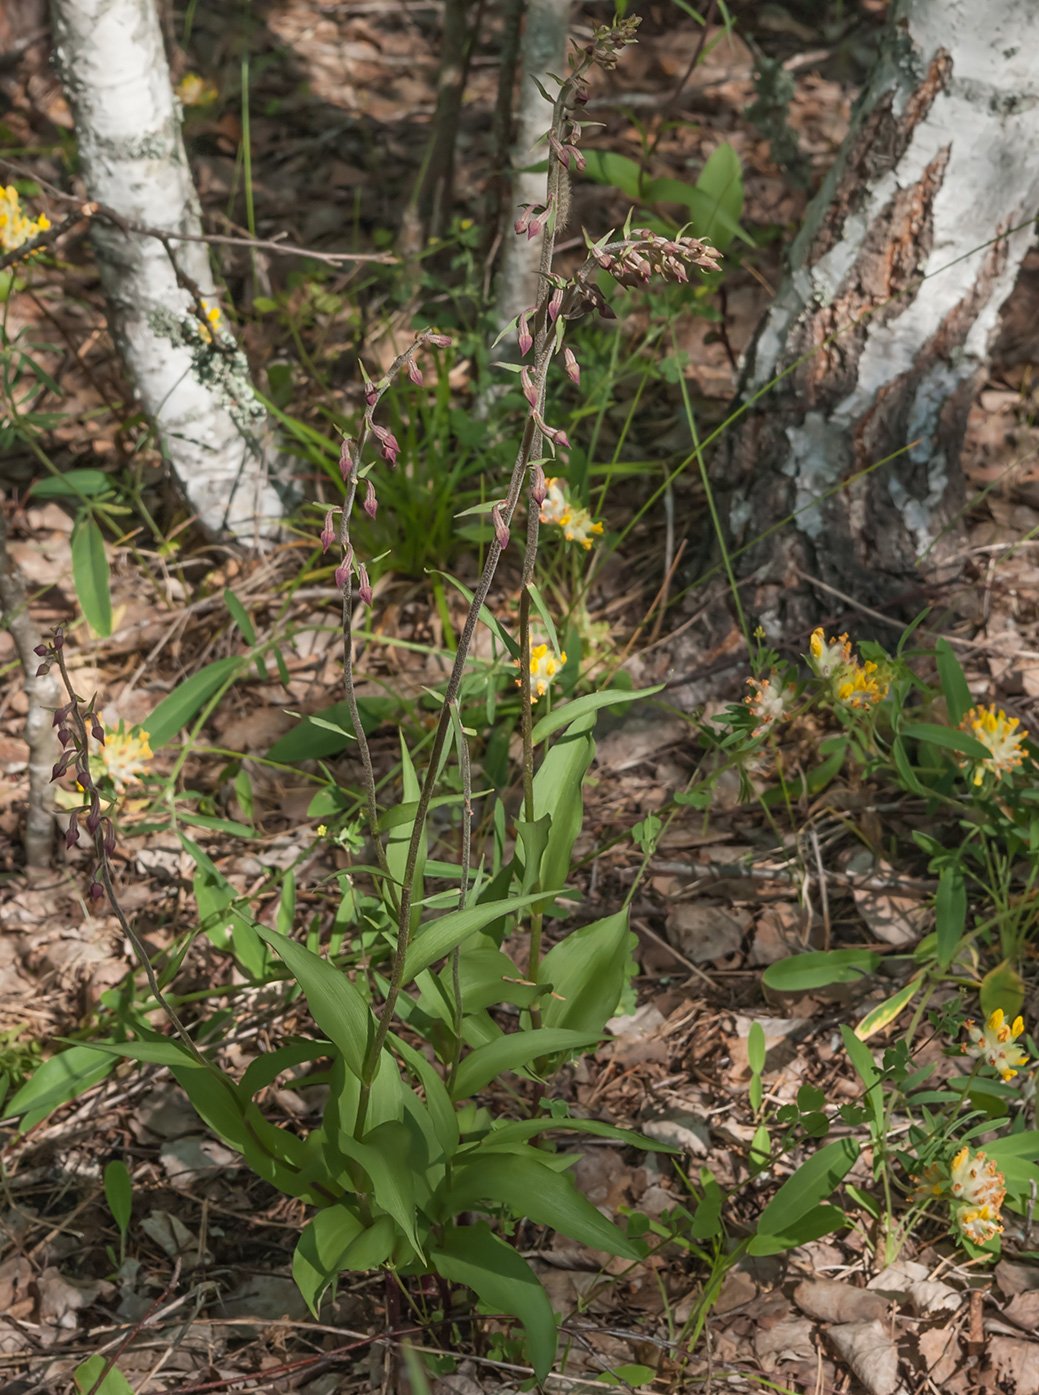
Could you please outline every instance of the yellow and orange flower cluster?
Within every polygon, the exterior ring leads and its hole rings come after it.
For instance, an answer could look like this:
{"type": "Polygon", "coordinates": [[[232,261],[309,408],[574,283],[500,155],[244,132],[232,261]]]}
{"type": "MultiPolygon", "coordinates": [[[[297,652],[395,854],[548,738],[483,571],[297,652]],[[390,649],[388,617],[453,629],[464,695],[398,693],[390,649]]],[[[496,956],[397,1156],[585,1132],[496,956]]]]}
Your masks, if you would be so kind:
{"type": "Polygon", "coordinates": [[[547,494],[541,506],[539,516],[542,524],[556,526],[561,529],[566,540],[578,543],[587,550],[591,548],[593,537],[603,534],[603,524],[593,520],[587,508],[573,506],[568,500],[562,482],[557,478],[550,478],[546,480],[547,494]]]}
{"type": "MultiPolygon", "coordinates": [[[[28,217],[22,209],[17,189],[13,185],[0,189],[0,252],[5,254],[12,252],[51,227],[50,221],[43,213],[35,220],[28,217]]],[[[43,249],[36,249],[26,255],[37,255],[43,249]]]]}
{"type": "Polygon", "coordinates": [[[917,1197],[929,1196],[944,1197],[949,1201],[953,1223],[971,1243],[982,1246],[1003,1231],[1001,1208],[1006,1194],[1005,1177],[983,1151],[972,1154],[968,1146],[962,1146],[954,1156],[947,1169],[934,1163],[926,1169],[920,1181],[917,1197]]]}
{"type": "Polygon", "coordinates": [[[1020,723],[1018,718],[1008,718],[1006,712],[991,705],[971,708],[960,722],[960,729],[980,742],[991,753],[987,758],[964,762],[968,767],[973,766],[973,782],[976,787],[982,785],[986,772],[992,773],[996,780],[1019,767],[1024,759],[1024,733],[1018,731],[1020,723]]]}
{"type": "Polygon", "coordinates": [[[880,702],[887,694],[890,684],[890,677],[873,661],[860,662],[853,652],[846,633],[835,639],[827,639],[822,628],[818,626],[811,636],[808,663],[817,676],[829,682],[834,699],[855,709],[866,710],[880,702]]]}
{"type": "Polygon", "coordinates": [[[195,320],[195,323],[199,337],[206,343],[212,342],[213,335],[219,331],[221,314],[219,307],[209,305],[207,301],[203,299],[201,305],[208,323],[208,327],[195,320]]]}
{"type": "Polygon", "coordinates": [[[981,1029],[972,1020],[964,1024],[972,1040],[961,1045],[961,1053],[983,1061],[998,1071],[1005,1082],[1009,1082],[1017,1073],[1018,1068],[1028,1063],[1028,1054],[1016,1043],[1024,1031],[1024,1021],[1019,1015],[1011,1024],[1006,1018],[1002,1009],[996,1009],[981,1029]]]}
{"type": "Polygon", "coordinates": [[[797,691],[792,683],[784,685],[774,669],[766,679],[747,678],[747,683],[751,691],[743,700],[758,722],[752,733],[755,738],[764,735],[777,723],[786,717],[797,691]]]}
{"type": "Polygon", "coordinates": [[[100,766],[100,773],[108,776],[117,792],[121,794],[147,772],[149,762],[154,758],[149,743],[149,732],[138,729],[125,730],[124,725],[121,721],[117,730],[106,730],[104,744],[92,760],[96,759],[100,766]]]}
{"type": "Polygon", "coordinates": [[[184,106],[201,106],[208,105],[215,101],[218,95],[218,89],[212,82],[193,72],[187,72],[178,84],[175,90],[177,97],[184,106]]]}
{"type": "MultiPolygon", "coordinates": [[[[531,691],[530,700],[532,704],[547,693],[549,686],[558,672],[567,662],[566,652],[561,652],[557,658],[546,642],[531,647],[530,668],[531,691]]],[[[516,685],[522,688],[522,678],[516,678],[516,685]]],[[[516,659],[516,666],[521,667],[521,660],[516,659]]]]}

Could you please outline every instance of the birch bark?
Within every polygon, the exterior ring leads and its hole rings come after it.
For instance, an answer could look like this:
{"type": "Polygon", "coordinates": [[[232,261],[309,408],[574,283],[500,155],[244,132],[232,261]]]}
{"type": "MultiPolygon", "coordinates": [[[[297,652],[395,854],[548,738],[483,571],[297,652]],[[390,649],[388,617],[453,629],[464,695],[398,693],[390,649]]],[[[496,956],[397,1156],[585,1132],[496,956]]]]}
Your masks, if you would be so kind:
{"type": "Polygon", "coordinates": [[[999,315],[1030,243],[1039,202],[1039,8],[1033,0],[989,0],[982,9],[966,0],[895,0],[878,62],[854,114],[851,130],[791,249],[790,269],[747,354],[740,391],[745,402],[783,370],[793,370],[758,401],[724,438],[714,474],[727,509],[732,544],[748,544],[796,510],[794,524],[750,547],[739,565],[744,576],[754,571],[749,608],[771,638],[789,637],[814,622],[803,575],[812,575],[867,604],[894,604],[920,576],[920,562],[939,567],[957,549],[956,520],[965,496],[959,458],[969,409],[982,378],[999,315]]]}
{"type": "MultiPolygon", "coordinates": [[[[249,385],[244,359],[208,352],[187,318],[192,296],[180,287],[166,251],[157,240],[124,231],[95,219],[93,239],[112,330],[144,410],[155,424],[162,452],[190,508],[211,538],[230,533],[241,538],[271,534],[282,514],[282,501],[267,474],[273,457],[265,415],[249,385]]],[[[199,209],[181,134],[179,108],[174,97],[154,0],[52,0],[56,63],[74,116],[80,165],[89,195],[129,220],[174,233],[200,233],[199,209]]],[[[179,267],[215,305],[207,248],[203,243],[173,242],[179,267]]]]}
{"type": "Polygon", "coordinates": [[[549,74],[565,77],[568,70],[566,56],[571,0],[529,0],[521,46],[522,76],[512,163],[514,172],[505,210],[502,259],[496,298],[496,318],[500,328],[534,305],[538,296],[538,274],[541,252],[541,239],[516,236],[511,226],[521,205],[544,202],[546,182],[544,168],[534,173],[529,167],[548,162],[548,146],[536,142],[547,132],[551,119],[551,108],[532,79],[536,77],[553,97],[558,89],[549,74]]]}

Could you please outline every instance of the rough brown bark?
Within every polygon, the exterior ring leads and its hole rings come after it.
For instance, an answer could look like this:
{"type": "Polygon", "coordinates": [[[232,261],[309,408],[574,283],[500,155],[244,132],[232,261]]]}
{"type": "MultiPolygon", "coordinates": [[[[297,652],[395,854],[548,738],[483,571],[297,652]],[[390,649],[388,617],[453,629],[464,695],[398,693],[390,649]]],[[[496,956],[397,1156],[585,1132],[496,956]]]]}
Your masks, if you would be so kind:
{"type": "Polygon", "coordinates": [[[753,579],[744,594],[750,614],[776,640],[802,634],[819,613],[805,576],[814,576],[867,605],[919,610],[922,581],[957,549],[957,519],[965,498],[959,458],[968,412],[983,375],[999,312],[1031,240],[1027,221],[1039,202],[1039,9],[1020,0],[992,0],[984,24],[942,0],[895,0],[883,49],[837,163],[807,213],[804,228],[792,248],[790,272],[755,337],[741,378],[740,401],[747,403],[777,374],[787,375],[751,406],[723,439],[714,472],[734,548],[746,547],[737,570],[753,579]]]}

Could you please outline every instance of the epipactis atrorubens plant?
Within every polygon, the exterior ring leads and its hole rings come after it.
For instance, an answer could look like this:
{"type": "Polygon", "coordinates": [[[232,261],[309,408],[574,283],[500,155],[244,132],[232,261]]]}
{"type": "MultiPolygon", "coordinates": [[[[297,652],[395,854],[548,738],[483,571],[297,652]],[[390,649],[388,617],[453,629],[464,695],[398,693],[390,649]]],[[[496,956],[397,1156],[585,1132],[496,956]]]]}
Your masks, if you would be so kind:
{"type": "MultiPolygon", "coordinates": [[[[546,202],[519,212],[516,235],[542,238],[539,299],[512,324],[523,363],[517,368],[528,410],[512,473],[489,509],[494,531],[461,633],[422,773],[402,742],[403,801],[382,811],[355,690],[352,618],[355,601],[374,603],[370,577],[351,540],[351,517],[358,503],[373,517],[378,507],[371,448],[393,469],[401,446],[376,418],[381,399],[398,373],[422,385],[421,355],[449,341],[427,331],[376,382],[365,377],[365,406],[359,427],[342,445],[343,503],[327,513],[321,537],[326,551],[338,545],[346,695],[364,774],[368,824],[387,929],[357,976],[255,918],[242,901],[227,907],[236,943],[273,947],[305,994],[321,1037],[287,1044],[254,1060],[237,1082],[200,1049],[166,1004],[177,1036],[162,1036],[137,1019],[136,1040],[109,1048],[121,1054],[168,1065],[207,1124],[272,1185],[316,1208],[296,1247],[293,1274],[313,1312],[342,1271],[385,1268],[402,1296],[424,1317],[450,1318],[452,1284],[473,1289],[487,1310],[516,1314],[524,1327],[528,1357],[538,1380],[551,1369],[558,1337],[551,1302],[526,1261],[500,1231],[525,1218],[596,1248],[636,1261],[646,1244],[607,1219],[582,1196],[541,1137],[559,1129],[657,1146],[596,1121],[569,1117],[559,1104],[542,1109],[543,1082],[559,1063],[597,1042],[631,975],[633,938],[624,911],[572,931],[542,956],[542,930],[566,885],[582,815],[581,786],[595,753],[593,729],[597,709],[641,695],[601,691],[535,719],[535,707],[564,658],[531,637],[532,586],[542,516],[580,546],[590,546],[601,529],[544,470],[569,443],[564,431],[546,420],[546,384],[555,363],[579,383],[580,366],[564,339],[568,324],[591,311],[613,317],[598,278],[637,288],[656,278],[685,282],[692,268],[714,271],[720,254],[697,239],[629,229],[590,244],[586,262],[570,277],[553,270],[556,234],[568,221],[571,168],[582,166],[580,113],[591,68],[614,67],[638,20],[597,30],[591,43],[575,52],[552,108],[546,202]],[[463,702],[485,680],[466,671],[479,616],[525,499],[526,527],[515,656],[521,689],[523,798],[511,861],[500,856],[491,870],[472,865],[470,840],[473,794],[463,702]],[[452,754],[463,793],[440,798],[461,805],[458,901],[443,915],[444,896],[426,897],[427,817],[452,754]],[[254,1099],[285,1070],[328,1060],[329,1095],[322,1122],[305,1137],[267,1121],[254,1099]],[[473,1101],[479,1091],[508,1070],[528,1082],[525,1090],[509,1087],[524,1119],[497,1119],[473,1101]],[[529,958],[522,970],[501,950],[504,936],[524,923],[529,929],[529,958]],[[520,1029],[506,1034],[491,1008],[504,1007],[520,1029]]],[[[68,711],[90,829],[99,845],[97,886],[116,905],[104,840],[109,836],[92,789],[82,716],[75,701],[68,711]]],[[[165,1003],[149,969],[155,999],[165,1003]]]]}

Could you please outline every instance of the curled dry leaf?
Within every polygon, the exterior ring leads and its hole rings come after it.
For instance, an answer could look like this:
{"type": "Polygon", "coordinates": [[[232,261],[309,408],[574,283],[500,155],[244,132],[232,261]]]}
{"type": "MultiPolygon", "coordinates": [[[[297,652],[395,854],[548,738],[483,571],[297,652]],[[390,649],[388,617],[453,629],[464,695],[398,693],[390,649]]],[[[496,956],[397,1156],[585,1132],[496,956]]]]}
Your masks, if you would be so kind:
{"type": "Polygon", "coordinates": [[[812,1338],[812,1323],[806,1319],[791,1318],[780,1322],[767,1329],[759,1331],[754,1335],[754,1349],[763,1371],[772,1372],[781,1361],[802,1361],[815,1357],[815,1348],[812,1338]]]}
{"type": "Polygon", "coordinates": [[[826,1334],[838,1353],[871,1395],[895,1395],[904,1389],[899,1382],[899,1360],[897,1348],[880,1321],[875,1320],[867,1322],[858,1322],[830,1327],[826,1334]]]}
{"type": "Polygon", "coordinates": [[[956,1370],[962,1357],[962,1348],[955,1330],[949,1327],[928,1329],[920,1332],[918,1339],[920,1353],[932,1382],[939,1386],[950,1379],[956,1370]]]}

